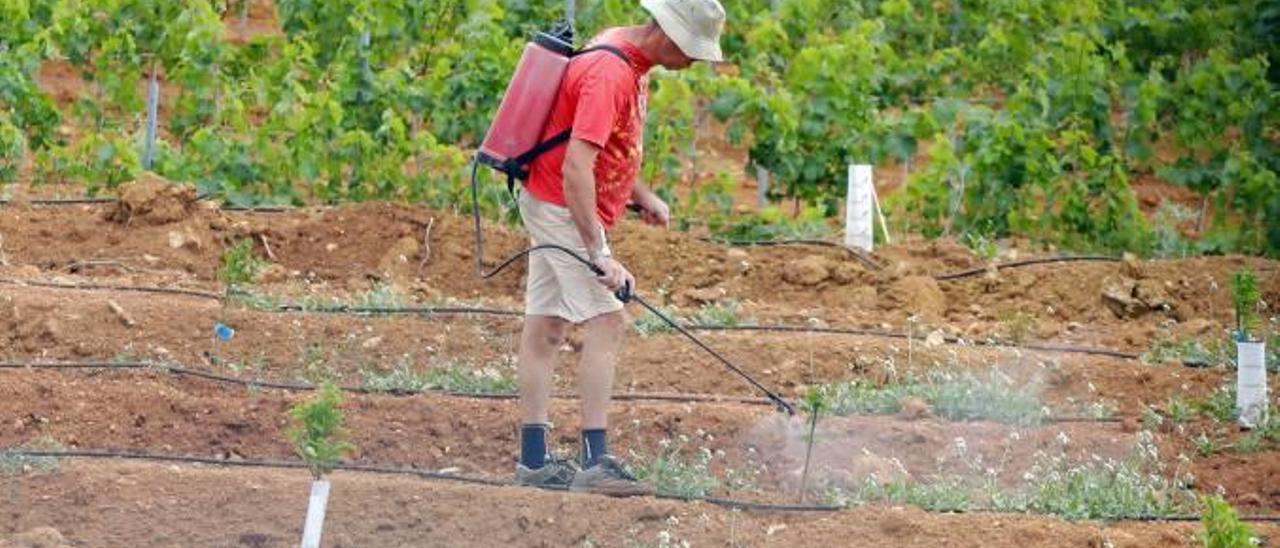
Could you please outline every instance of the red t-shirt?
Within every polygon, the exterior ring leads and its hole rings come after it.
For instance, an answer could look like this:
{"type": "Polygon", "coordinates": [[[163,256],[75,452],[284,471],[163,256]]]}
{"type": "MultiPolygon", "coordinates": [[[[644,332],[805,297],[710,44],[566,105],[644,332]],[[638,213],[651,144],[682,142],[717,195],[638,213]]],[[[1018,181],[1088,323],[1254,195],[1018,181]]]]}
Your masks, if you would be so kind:
{"type": "MultiPolygon", "coordinates": [[[[578,56],[570,61],[542,136],[546,140],[572,125],[571,138],[585,140],[602,148],[594,166],[596,189],[597,216],[606,229],[614,225],[628,202],[641,164],[644,122],[647,105],[648,72],[653,63],[639,48],[623,39],[619,29],[607,29],[590,43],[616,46],[628,56],[630,64],[609,51],[599,50],[578,56]]],[[[567,146],[561,145],[541,155],[533,161],[525,188],[536,199],[566,207],[562,167],[565,159],[567,146]]]]}

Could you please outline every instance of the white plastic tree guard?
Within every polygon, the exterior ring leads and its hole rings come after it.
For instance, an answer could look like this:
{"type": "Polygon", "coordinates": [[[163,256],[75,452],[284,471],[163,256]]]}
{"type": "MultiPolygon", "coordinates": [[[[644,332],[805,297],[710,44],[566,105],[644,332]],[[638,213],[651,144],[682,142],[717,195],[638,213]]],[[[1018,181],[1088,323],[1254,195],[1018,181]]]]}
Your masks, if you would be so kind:
{"type": "Polygon", "coordinates": [[[874,239],[873,210],[875,203],[872,175],[872,165],[849,165],[847,187],[844,238],[845,246],[869,252],[873,251],[874,239]]]}
{"type": "Polygon", "coordinates": [[[301,548],[319,548],[330,488],[330,481],[323,479],[312,481],[309,503],[305,521],[301,548]]]}
{"type": "Polygon", "coordinates": [[[1265,359],[1266,355],[1264,342],[1244,341],[1237,341],[1237,392],[1236,409],[1240,424],[1247,428],[1253,428],[1265,422],[1268,411],[1268,400],[1265,359]]]}

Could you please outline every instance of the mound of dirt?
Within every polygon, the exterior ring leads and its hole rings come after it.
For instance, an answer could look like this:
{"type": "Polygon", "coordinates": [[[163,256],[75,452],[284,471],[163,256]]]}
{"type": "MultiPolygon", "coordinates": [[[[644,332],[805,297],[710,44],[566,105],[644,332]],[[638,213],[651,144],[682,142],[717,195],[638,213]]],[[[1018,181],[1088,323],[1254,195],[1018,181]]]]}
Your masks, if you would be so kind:
{"type": "Polygon", "coordinates": [[[888,294],[889,299],[885,304],[899,308],[920,316],[930,322],[937,321],[943,318],[947,309],[947,299],[935,279],[925,276],[908,276],[893,283],[889,289],[888,294]]]}
{"type": "Polygon", "coordinates": [[[59,531],[50,527],[41,527],[4,539],[0,539],[0,548],[68,548],[72,546],[59,531]]]}
{"type": "Polygon", "coordinates": [[[105,211],[105,218],[118,223],[156,225],[168,224],[188,219],[197,208],[197,191],[192,185],[173,183],[151,172],[146,172],[135,181],[124,185],[120,188],[118,201],[115,206],[105,211]]]}

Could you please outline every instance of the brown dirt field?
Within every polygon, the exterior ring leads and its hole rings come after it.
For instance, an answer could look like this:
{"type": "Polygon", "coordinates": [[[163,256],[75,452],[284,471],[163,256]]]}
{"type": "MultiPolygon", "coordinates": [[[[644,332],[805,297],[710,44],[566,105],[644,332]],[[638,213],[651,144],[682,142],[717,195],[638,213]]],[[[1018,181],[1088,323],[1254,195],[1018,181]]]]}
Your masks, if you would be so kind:
{"type": "MultiPolygon", "coordinates": [[[[887,248],[877,254],[891,266],[875,273],[839,249],[803,247],[729,249],[628,221],[613,236],[618,255],[635,270],[642,293],[670,305],[695,308],[699,302],[737,300],[759,319],[805,320],[814,317],[835,325],[906,329],[913,314],[924,334],[934,325],[954,334],[977,338],[1005,336],[1019,316],[1027,316],[1024,338],[1145,351],[1172,318],[1175,334],[1223,333],[1230,321],[1229,273],[1246,263],[1259,270],[1264,300],[1280,302],[1280,280],[1274,263],[1234,256],[1133,263],[1063,263],[1028,267],[954,281],[934,282],[923,277],[980,265],[964,247],[944,241],[887,248]],[[1138,306],[1122,310],[1102,297],[1106,291],[1118,291],[1138,306]]],[[[180,283],[189,287],[215,288],[218,257],[236,238],[253,237],[259,257],[273,256],[279,266],[264,287],[267,291],[340,295],[363,292],[383,282],[420,301],[483,298],[517,307],[522,283],[521,265],[485,284],[471,274],[474,262],[469,219],[408,206],[368,203],[329,209],[317,209],[278,214],[227,213],[200,207],[185,221],[140,227],[112,222],[99,216],[112,206],[0,210],[0,230],[10,264],[38,267],[20,276],[33,278],[71,271],[87,276],[123,278],[134,283],[180,283]],[[432,226],[428,247],[421,244],[427,225],[432,226]],[[93,260],[116,264],[83,266],[93,260]]],[[[524,241],[518,228],[488,225],[486,231],[490,261],[518,248],[524,241]]]]}
{"type": "MultiPolygon", "coordinates": [[[[1260,270],[1264,300],[1280,300],[1275,262],[1233,257],[1038,266],[941,283],[929,276],[982,264],[953,241],[909,242],[876,253],[885,270],[873,272],[838,249],[800,247],[732,249],[626,222],[614,238],[615,248],[660,299],[687,315],[702,301],[735,300],[757,321],[912,331],[913,340],[797,333],[704,333],[700,335],[771,387],[794,399],[813,383],[856,379],[882,383],[933,370],[999,372],[1035,392],[1055,415],[1078,415],[1095,402],[1115,405],[1119,421],[1016,428],[989,422],[950,422],[930,417],[927,408],[916,415],[832,418],[822,421],[813,478],[838,484],[884,472],[896,458],[912,477],[967,470],[974,458],[999,466],[1000,481],[1015,485],[1040,451],[1063,451],[1057,435],[1070,437],[1069,457],[1121,457],[1129,452],[1148,404],[1163,410],[1170,397],[1201,401],[1233,378],[1232,372],[1110,358],[925,342],[930,333],[1095,346],[1140,352],[1169,337],[1220,338],[1230,324],[1227,278],[1243,263],[1260,270]],[[956,438],[966,439],[967,457],[958,457],[956,438]]],[[[276,264],[252,289],[293,299],[322,297],[354,300],[381,283],[409,304],[459,303],[518,309],[522,289],[519,268],[486,285],[473,274],[470,219],[414,207],[374,203],[266,214],[225,212],[180,201],[153,219],[121,214],[116,206],[0,208],[4,256],[0,288],[0,357],[13,360],[158,359],[243,378],[294,381],[330,374],[359,385],[366,370],[387,371],[404,362],[417,371],[458,360],[473,365],[511,359],[519,318],[370,316],[278,313],[186,296],[23,286],[21,280],[161,286],[222,291],[216,273],[221,253],[238,238],[253,238],[256,254],[276,264]],[[210,330],[216,320],[236,327],[237,337],[214,348],[210,330]],[[420,243],[430,224],[430,254],[420,243]]],[[[74,448],[148,451],[229,458],[290,458],[284,410],[302,394],[237,387],[143,371],[4,371],[0,391],[0,448],[52,440],[74,448]]],[[[508,477],[515,457],[515,402],[425,394],[408,397],[352,395],[346,406],[359,462],[445,469],[500,479],[508,477]]],[[[715,466],[761,470],[759,499],[790,500],[803,462],[800,424],[780,422],[768,407],[736,403],[616,402],[613,409],[615,452],[654,454],[664,439],[691,438],[690,446],[725,451],[715,466]]],[[[1202,493],[1220,489],[1242,511],[1264,513],[1280,510],[1277,448],[1198,456],[1191,438],[1210,431],[1230,445],[1244,434],[1197,419],[1156,431],[1161,457],[1170,470],[1190,471],[1202,493]]],[[[800,518],[766,538],[785,544],[872,533],[897,544],[966,544],[968,527],[1029,520],[1012,537],[1037,529],[1089,527],[1040,518],[949,516],[868,507],[834,516],[800,518]],[[932,522],[953,519],[954,532],[932,522]]],[[[675,334],[629,335],[615,384],[620,392],[667,392],[752,396],[752,389],[675,334]]],[[[48,506],[17,513],[23,525],[4,532],[15,536],[47,523],[70,539],[132,532],[166,545],[203,532],[184,527],[136,533],[137,523],[81,525],[74,512],[101,507],[97,499],[63,499],[64,510],[48,506]]],[[[452,513],[427,532],[391,507],[362,502],[359,507],[391,530],[333,524],[331,543],[394,545],[465,530],[472,523],[452,513]]],[[[65,489],[65,481],[97,482],[102,467],[137,466],[140,503],[161,506],[168,480],[151,474],[172,469],[249,478],[257,474],[204,468],[62,462],[66,475],[23,475],[13,480],[26,488],[65,489]]],[[[1105,533],[1119,545],[1167,545],[1189,540],[1195,527],[1163,525],[1078,530],[1083,543],[1105,533]]],[[[561,398],[553,404],[556,448],[574,451],[578,402],[561,398]]],[[[266,546],[290,541],[296,524],[246,527],[239,535],[266,546]]],[[[485,225],[491,258],[523,244],[519,228],[485,225]]],[[[563,348],[557,387],[572,392],[578,335],[563,348]]],[[[598,530],[558,524],[531,542],[553,544],[556,533],[585,539],[598,530]]],[[[723,542],[728,529],[720,522],[689,538],[723,542]]],[[[603,520],[626,521],[634,501],[620,501],[603,520]]],[[[340,473],[355,485],[392,479],[340,473]]],[[[449,486],[476,499],[485,489],[449,486]]],[[[1027,537],[1055,545],[1063,536],[1027,537]]]]}
{"type": "MultiPolygon", "coordinates": [[[[454,360],[490,363],[515,355],[518,318],[487,318],[287,314],[226,307],[208,299],[111,291],[85,291],[0,285],[0,324],[9,334],[0,336],[0,357],[75,360],[145,359],[176,362],[202,370],[278,381],[315,380],[320,373],[332,374],[348,383],[360,383],[362,370],[389,371],[404,363],[418,370],[454,360]],[[233,326],[238,332],[232,340],[214,345],[211,328],[216,320],[233,326]],[[130,326],[112,308],[113,302],[134,325],[130,326]],[[206,358],[209,351],[220,360],[216,366],[206,358]],[[227,363],[245,368],[236,374],[227,363]],[[317,360],[324,363],[323,371],[314,370],[317,360]]],[[[1164,400],[1171,392],[1202,399],[1230,378],[1223,371],[1172,366],[1155,367],[1112,358],[1034,352],[1023,355],[1015,350],[947,345],[932,347],[923,342],[844,335],[791,333],[706,333],[699,335],[763,381],[791,397],[799,396],[810,383],[860,379],[880,384],[935,370],[986,372],[996,369],[1039,392],[1046,404],[1063,415],[1078,415],[1083,404],[1112,401],[1125,416],[1139,416],[1144,402],[1164,400]]],[[[629,337],[621,356],[617,382],[618,390],[756,395],[753,389],[676,334],[629,337]]],[[[578,338],[575,334],[563,351],[558,386],[569,391],[575,386],[578,338]]]]}
{"type": "MultiPolygon", "coordinates": [[[[0,428],[0,446],[19,447],[51,441],[75,449],[120,450],[235,459],[289,458],[293,455],[283,431],[289,425],[286,409],[306,395],[273,390],[254,390],[150,372],[98,372],[86,374],[46,371],[5,371],[7,381],[0,391],[0,417],[14,417],[0,428]]],[[[992,422],[948,422],[924,417],[860,416],[826,418],[816,439],[813,481],[855,486],[869,473],[896,478],[897,463],[909,477],[926,478],[939,473],[973,475],[972,466],[995,469],[1002,483],[1015,487],[1044,453],[1086,462],[1095,455],[1122,460],[1135,451],[1132,423],[1066,423],[1017,428],[992,422]],[[1066,446],[1057,438],[1064,435],[1071,441],[1066,446]]],[[[505,478],[515,462],[515,401],[424,394],[415,396],[351,395],[345,405],[351,440],[358,448],[349,460],[358,463],[409,466],[432,470],[453,468],[463,473],[505,478]]],[[[799,418],[789,420],[763,407],[729,403],[616,402],[613,408],[614,451],[624,456],[633,451],[652,456],[666,439],[690,438],[688,450],[724,451],[724,459],[714,466],[759,471],[758,484],[772,498],[795,490],[803,463],[805,427],[799,418]]],[[[1219,458],[1195,466],[1197,485],[1224,488],[1232,501],[1247,508],[1280,508],[1280,485],[1273,475],[1255,476],[1256,467],[1221,466],[1219,458]]],[[[576,449],[575,402],[557,399],[552,408],[552,421],[559,425],[552,439],[553,448],[572,454],[576,449]]],[[[1180,437],[1161,435],[1162,458],[1176,468],[1180,437]]],[[[1275,452],[1265,452],[1254,457],[1274,462],[1275,452]]]]}
{"type": "MultiPolygon", "coordinates": [[[[1039,517],[990,514],[951,515],[926,513],[910,508],[868,507],[832,514],[794,514],[732,511],[703,503],[683,503],[645,498],[615,499],[504,487],[481,487],[368,474],[335,473],[324,538],[328,547],[370,546],[622,546],[655,542],[662,532],[692,545],[789,546],[855,542],[880,546],[1101,546],[1109,543],[1117,547],[1194,546],[1196,523],[1073,523],[1039,517]]],[[[0,546],[26,538],[61,538],[64,545],[125,546],[291,546],[300,538],[309,477],[300,470],[231,469],[124,462],[66,462],[55,472],[7,480],[6,496],[0,499],[0,514],[14,518],[0,529],[0,546]],[[136,519],[144,511],[149,519],[136,519]]],[[[1272,538],[1279,532],[1275,526],[1262,526],[1261,533],[1272,538]]]]}

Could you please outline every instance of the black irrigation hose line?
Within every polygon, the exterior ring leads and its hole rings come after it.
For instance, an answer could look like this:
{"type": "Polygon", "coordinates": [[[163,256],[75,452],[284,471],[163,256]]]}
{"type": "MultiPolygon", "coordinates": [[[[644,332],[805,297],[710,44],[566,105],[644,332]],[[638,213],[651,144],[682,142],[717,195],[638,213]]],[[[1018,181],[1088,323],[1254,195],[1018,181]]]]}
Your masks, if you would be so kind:
{"type": "MultiPolygon", "coordinates": [[[[286,313],[393,315],[488,315],[504,317],[524,317],[523,313],[516,310],[498,309],[482,307],[434,306],[408,307],[362,307],[354,306],[308,307],[292,304],[284,304],[270,310],[286,313]]],[[[866,329],[771,325],[710,326],[696,324],[682,327],[689,331],[756,332],[781,332],[848,335],[903,339],[912,338],[904,333],[866,329]]],[[[226,299],[224,295],[210,292],[172,288],[102,284],[72,284],[4,279],[0,279],[0,284],[61,289],[92,290],[109,290],[182,295],[222,301],[226,299]]],[[[1071,353],[1112,357],[1131,360],[1140,359],[1140,354],[1106,349],[1057,345],[1015,344],[1008,342],[978,339],[964,342],[980,346],[992,346],[1061,353],[1071,353]]],[[[504,267],[537,248],[531,248],[514,258],[503,262],[499,267],[504,267]]],[[[952,344],[962,343],[961,339],[954,337],[945,337],[944,342],[952,344]]],[[[651,312],[653,307],[643,303],[651,312]]]]}
{"type": "MultiPolygon", "coordinates": [[[[285,313],[350,314],[383,315],[489,315],[503,317],[524,317],[522,312],[514,310],[474,307],[447,306],[443,307],[361,307],[343,306],[314,308],[291,304],[285,304],[270,310],[285,313]]],[[[689,331],[755,332],[778,332],[847,335],[902,339],[913,338],[904,333],[880,330],[780,325],[755,325],[721,326],[689,325],[682,328],[689,331]]],[[[6,279],[0,279],[0,284],[65,289],[88,290],[112,290],[183,295],[221,301],[227,299],[223,295],[210,292],[169,288],[99,284],[64,284],[6,279]]],[[[979,346],[1014,348],[1037,351],[1105,356],[1129,360],[1140,360],[1140,354],[1100,348],[1034,344],[1018,344],[1002,341],[976,339],[962,342],[979,346]]],[[[956,337],[945,337],[944,342],[951,344],[960,344],[962,340],[956,337]]],[[[516,259],[510,259],[502,264],[507,266],[516,259]]]]}
{"type": "MultiPolygon", "coordinates": [[[[12,361],[0,361],[0,370],[42,369],[51,370],[145,370],[198,378],[215,382],[253,388],[293,391],[313,391],[318,387],[313,384],[249,380],[213,373],[178,365],[146,361],[86,361],[82,362],[12,361]]],[[[615,393],[612,398],[619,401],[647,401],[689,403],[720,403],[754,405],[773,405],[773,401],[763,398],[715,394],[643,393],[615,393]]],[[[475,393],[445,390],[424,389],[420,390],[384,390],[361,386],[339,386],[342,391],[361,394],[376,394],[396,396],[408,396],[424,394],[461,398],[489,400],[514,400],[519,398],[517,393],[475,393]]],[[[558,399],[577,400],[577,396],[567,393],[556,393],[552,396],[558,399]]]]}
{"type": "MultiPolygon", "coordinates": [[[[308,465],[303,461],[276,459],[246,459],[232,460],[219,458],[161,454],[128,451],[84,450],[45,450],[7,449],[0,451],[0,457],[70,459],[130,460],[155,462],[210,465],[228,467],[282,469],[307,469],[308,465]]],[[[332,468],[338,471],[416,477],[422,479],[498,487],[521,487],[509,482],[488,478],[445,473],[400,466],[369,464],[340,463],[332,468]]],[[[850,505],[809,505],[759,502],[722,497],[690,497],[658,494],[653,498],[686,502],[702,502],[730,509],[776,512],[797,512],[832,513],[857,508],[850,505]]],[[[1194,515],[1135,515],[1091,520],[1109,522],[1200,522],[1202,517],[1194,515]]],[[[1243,515],[1238,518],[1245,522],[1280,523],[1280,515],[1243,515]]],[[[956,514],[1009,514],[995,509],[976,508],[960,511],[938,512],[956,514]]],[[[1045,517],[1057,517],[1051,514],[1041,514],[1045,517]]]]}
{"type": "MultiPolygon", "coordinates": [[[[318,386],[307,383],[293,383],[249,380],[203,371],[179,365],[145,361],[86,361],[78,362],[14,361],[0,361],[0,370],[127,370],[131,371],[142,370],[160,372],[178,376],[189,376],[214,382],[252,388],[291,391],[314,391],[318,386]]],[[[730,404],[761,406],[776,406],[775,402],[767,398],[719,394],[630,392],[613,394],[612,399],[619,401],[730,404]]],[[[506,401],[519,399],[518,393],[476,393],[431,389],[409,390],[386,390],[360,386],[339,386],[340,390],[351,393],[395,396],[432,395],[470,399],[506,401]]],[[[1064,416],[1060,417],[1048,417],[1043,421],[1051,424],[1070,423],[1119,423],[1122,419],[1111,417],[1064,416]]],[[[565,400],[577,400],[579,396],[569,393],[558,392],[553,394],[553,398],[565,400]]]]}
{"type": "Polygon", "coordinates": [[[77,283],[71,284],[28,280],[6,279],[0,279],[0,284],[60,289],[91,290],[107,290],[162,294],[169,294],[195,297],[220,301],[225,299],[223,294],[197,290],[144,286],[135,286],[111,284],[85,283],[77,283]]]}
{"type": "MultiPolygon", "coordinates": [[[[123,451],[85,450],[37,450],[13,449],[0,451],[0,456],[27,458],[129,460],[251,468],[306,469],[308,465],[303,461],[275,459],[244,459],[232,460],[217,458],[123,451]]],[[[341,463],[332,468],[337,471],[356,472],[417,477],[423,479],[455,482],[496,487],[520,487],[510,482],[488,478],[445,473],[399,466],[341,463]]],[[[655,495],[654,498],[687,502],[703,502],[732,509],[793,512],[836,512],[848,508],[843,506],[774,504],[720,497],[689,497],[669,495],[655,495]]]]}
{"type": "Polygon", "coordinates": [[[1109,256],[1062,256],[1055,257],[1028,259],[993,264],[988,266],[975,268],[963,271],[933,276],[936,281],[948,281],[981,275],[991,270],[997,270],[1044,264],[1068,262],[1122,262],[1121,258],[1109,256]]]}
{"type": "Polygon", "coordinates": [[[842,249],[873,270],[882,270],[884,266],[876,262],[867,253],[832,241],[817,239],[791,239],[757,240],[730,239],[710,237],[701,237],[701,241],[722,245],[738,247],[755,247],[786,246],[793,245],[826,247],[842,249]]]}
{"type": "MultiPolygon", "coordinates": [[[[909,336],[905,333],[881,330],[777,325],[760,325],[720,326],[692,325],[689,329],[699,331],[725,331],[729,332],[742,331],[791,332],[864,336],[901,339],[919,338],[909,336]]],[[[1016,344],[1008,342],[992,340],[965,340],[955,337],[944,337],[944,342],[951,344],[971,344],[977,346],[989,346],[1061,353],[1072,353],[1113,357],[1123,359],[1135,360],[1140,358],[1140,354],[1124,352],[1108,349],[1054,345],[1026,344],[1016,344]]]]}
{"type": "Polygon", "coordinates": [[[480,307],[446,307],[423,306],[389,307],[334,306],[326,307],[306,307],[299,305],[286,304],[272,310],[284,313],[306,313],[342,315],[347,314],[374,315],[421,315],[428,316],[436,314],[445,315],[485,315],[505,317],[523,317],[524,313],[513,310],[499,309],[480,307]]]}

